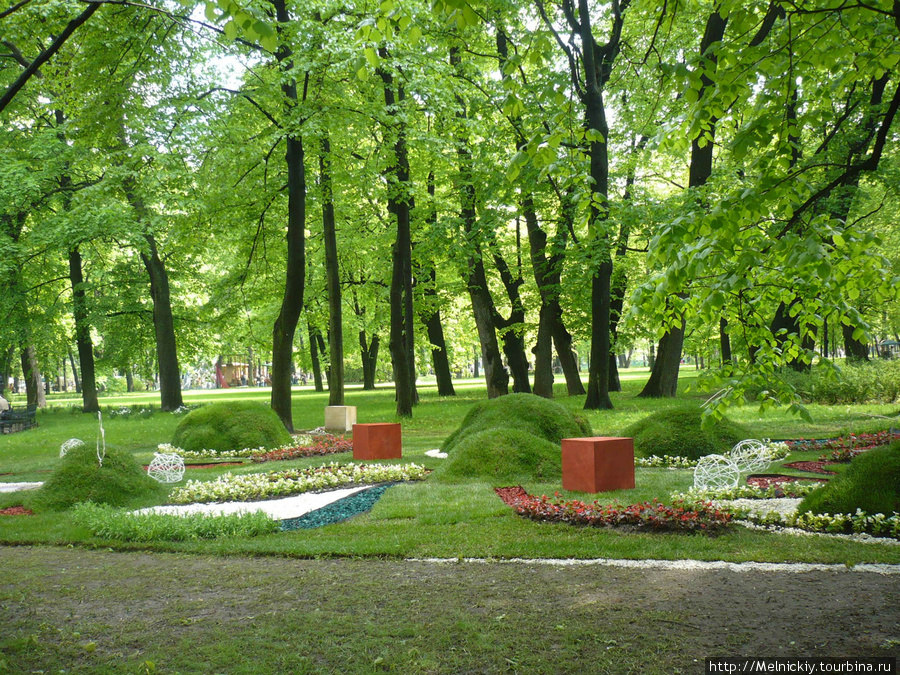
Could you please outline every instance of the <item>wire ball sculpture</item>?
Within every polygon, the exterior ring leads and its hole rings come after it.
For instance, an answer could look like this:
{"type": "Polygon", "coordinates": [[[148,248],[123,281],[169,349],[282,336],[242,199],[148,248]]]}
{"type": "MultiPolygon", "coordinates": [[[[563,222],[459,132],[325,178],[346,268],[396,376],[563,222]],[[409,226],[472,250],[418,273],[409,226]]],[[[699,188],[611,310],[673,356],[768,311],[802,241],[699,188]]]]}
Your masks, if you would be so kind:
{"type": "Polygon", "coordinates": [[[696,465],[694,473],[694,488],[700,490],[710,490],[737,487],[741,473],[739,468],[731,458],[720,454],[711,454],[701,458],[696,465]]]}
{"type": "Polygon", "coordinates": [[[751,473],[761,471],[767,468],[772,461],[767,446],[761,441],[754,439],[748,439],[738,442],[727,455],[738,467],[740,473],[751,473]]]}
{"type": "Polygon", "coordinates": [[[81,446],[85,445],[83,441],[77,438],[73,438],[66,441],[60,446],[60,450],[59,457],[63,459],[69,451],[81,446]]]}
{"type": "Polygon", "coordinates": [[[148,468],[148,475],[161,483],[176,483],[182,480],[185,472],[185,468],[184,459],[179,455],[175,453],[156,453],[148,468]]]}

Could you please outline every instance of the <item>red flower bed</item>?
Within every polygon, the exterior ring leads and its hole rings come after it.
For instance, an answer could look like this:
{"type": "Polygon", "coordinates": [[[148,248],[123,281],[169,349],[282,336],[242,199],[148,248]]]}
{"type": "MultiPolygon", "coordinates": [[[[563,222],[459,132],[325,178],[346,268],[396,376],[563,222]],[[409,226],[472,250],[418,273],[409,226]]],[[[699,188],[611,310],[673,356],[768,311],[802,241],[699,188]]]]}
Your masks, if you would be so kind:
{"type": "Polygon", "coordinates": [[[801,471],[824,474],[831,475],[836,475],[836,472],[823,468],[828,462],[820,461],[798,461],[785,464],[783,466],[801,471]]]}
{"type": "Polygon", "coordinates": [[[817,450],[825,452],[819,459],[827,461],[849,462],[853,457],[861,452],[880,446],[887,445],[898,438],[897,434],[888,430],[874,433],[862,434],[823,440],[811,440],[803,439],[787,442],[792,450],[817,450]]]}
{"type": "Polygon", "coordinates": [[[315,442],[311,445],[282,448],[252,456],[251,460],[258,463],[263,462],[293,459],[314,456],[318,456],[353,451],[352,439],[328,434],[324,434],[316,438],[315,442]]]}
{"type": "Polygon", "coordinates": [[[4,509],[0,509],[0,516],[28,515],[34,515],[33,511],[22,506],[13,506],[4,509]]]}
{"type": "Polygon", "coordinates": [[[715,509],[711,503],[701,504],[687,504],[683,502],[675,502],[670,506],[657,501],[640,503],[624,506],[618,503],[602,504],[595,502],[589,504],[576,500],[561,500],[556,493],[557,500],[552,501],[545,496],[538,498],[529,495],[522,487],[496,488],[497,494],[520,515],[539,521],[554,522],[563,522],[575,525],[599,527],[622,527],[653,531],[714,532],[727,526],[732,520],[732,514],[715,509]]]}

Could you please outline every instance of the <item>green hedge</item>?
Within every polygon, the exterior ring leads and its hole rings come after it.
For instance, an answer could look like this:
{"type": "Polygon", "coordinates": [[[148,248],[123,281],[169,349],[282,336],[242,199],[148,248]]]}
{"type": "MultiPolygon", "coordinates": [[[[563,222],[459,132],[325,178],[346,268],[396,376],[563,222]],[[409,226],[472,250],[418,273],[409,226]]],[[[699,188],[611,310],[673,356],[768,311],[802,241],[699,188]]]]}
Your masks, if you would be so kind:
{"type": "Polygon", "coordinates": [[[900,399],[900,360],[888,360],[879,359],[866,363],[846,363],[838,366],[835,372],[818,366],[808,373],[785,372],[785,380],[794,387],[805,402],[833,405],[874,403],[892,403],[900,399]]]}
{"type": "Polygon", "coordinates": [[[888,446],[867,451],[854,458],[845,472],[833,478],[820,489],[808,494],[798,508],[798,513],[833,514],[854,514],[858,508],[870,515],[880,513],[889,515],[895,511],[900,512],[900,441],[888,446]]]}
{"type": "Polygon", "coordinates": [[[696,460],[705,455],[728,452],[738,442],[750,437],[749,431],[744,427],[727,419],[720,420],[708,428],[703,428],[701,423],[702,415],[700,408],[677,408],[654,413],[630,426],[622,435],[634,439],[635,455],[639,457],[660,456],[678,456],[696,460]]]}
{"type": "Polygon", "coordinates": [[[557,402],[529,394],[513,394],[477,403],[468,413],[458,429],[445,440],[443,448],[449,457],[436,474],[436,478],[446,480],[464,480],[476,477],[487,478],[497,483],[530,477],[542,480],[553,480],[561,477],[561,449],[560,442],[563,438],[593,436],[590,424],[557,402]]]}
{"type": "Polygon", "coordinates": [[[211,404],[193,411],[184,417],[176,428],[171,444],[188,451],[198,452],[205,449],[223,453],[248,448],[273,448],[289,443],[292,439],[275,412],[266,405],[249,401],[235,401],[211,404]]]}

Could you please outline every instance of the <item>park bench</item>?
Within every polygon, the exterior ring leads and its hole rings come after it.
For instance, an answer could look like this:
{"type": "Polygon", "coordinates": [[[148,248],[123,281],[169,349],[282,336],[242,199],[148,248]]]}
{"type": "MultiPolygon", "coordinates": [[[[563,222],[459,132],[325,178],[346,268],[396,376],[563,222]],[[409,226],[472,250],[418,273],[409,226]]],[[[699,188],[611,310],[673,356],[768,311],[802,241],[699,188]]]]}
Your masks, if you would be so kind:
{"type": "Polygon", "coordinates": [[[13,407],[6,411],[0,412],[0,433],[10,433],[27,429],[37,426],[36,417],[37,405],[33,404],[23,408],[13,407]]]}

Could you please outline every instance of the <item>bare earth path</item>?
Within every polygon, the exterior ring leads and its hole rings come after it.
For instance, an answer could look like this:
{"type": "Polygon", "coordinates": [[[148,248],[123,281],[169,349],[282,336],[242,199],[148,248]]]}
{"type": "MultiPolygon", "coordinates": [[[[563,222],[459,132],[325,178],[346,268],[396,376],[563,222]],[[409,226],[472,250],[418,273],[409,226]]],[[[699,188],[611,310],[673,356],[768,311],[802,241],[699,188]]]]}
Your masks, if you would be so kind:
{"type": "Polygon", "coordinates": [[[703,673],[703,659],[712,656],[898,656],[900,652],[900,576],[857,571],[800,572],[656,569],[518,564],[448,563],[377,560],[314,560],[228,558],[32,547],[0,547],[0,673],[38,672],[99,673],[372,673],[703,673]]]}

